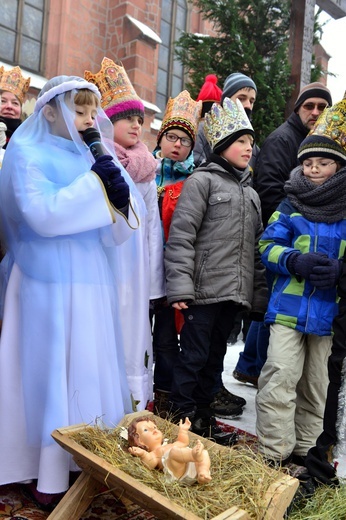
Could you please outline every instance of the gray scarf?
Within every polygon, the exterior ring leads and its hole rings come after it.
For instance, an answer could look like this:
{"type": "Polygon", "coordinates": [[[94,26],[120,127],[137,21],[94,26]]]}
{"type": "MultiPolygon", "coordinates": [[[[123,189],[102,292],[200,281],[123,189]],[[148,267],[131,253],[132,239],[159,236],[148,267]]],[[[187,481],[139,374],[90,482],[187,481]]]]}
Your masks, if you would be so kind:
{"type": "Polygon", "coordinates": [[[312,183],[308,178],[303,175],[300,165],[292,171],[289,179],[285,184],[284,189],[290,202],[305,217],[310,221],[332,223],[339,221],[346,217],[346,167],[342,168],[321,185],[318,186],[312,183]]]}

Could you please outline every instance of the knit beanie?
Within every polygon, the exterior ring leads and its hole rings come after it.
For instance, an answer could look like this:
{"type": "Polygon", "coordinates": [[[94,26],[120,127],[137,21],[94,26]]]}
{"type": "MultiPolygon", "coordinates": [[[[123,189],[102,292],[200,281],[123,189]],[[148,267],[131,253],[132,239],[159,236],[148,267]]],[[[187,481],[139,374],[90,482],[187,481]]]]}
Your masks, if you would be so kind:
{"type": "Polygon", "coordinates": [[[242,89],[247,87],[254,89],[257,94],[257,89],[256,85],[253,80],[249,77],[241,73],[237,72],[229,75],[226,79],[224,83],[223,90],[221,98],[221,105],[226,97],[231,98],[235,93],[242,89]]]}
{"type": "Polygon", "coordinates": [[[294,112],[297,112],[299,108],[307,99],[312,98],[321,98],[325,100],[330,107],[332,104],[332,99],[331,94],[328,88],[319,82],[315,82],[307,85],[302,88],[295,103],[294,108],[294,112]]]}
{"type": "Polygon", "coordinates": [[[233,101],[226,97],[222,106],[218,104],[214,103],[209,113],[206,114],[205,119],[204,131],[207,139],[214,153],[219,154],[227,148],[242,135],[248,134],[254,137],[254,130],[246,114],[243,106],[239,100],[233,101]]]}
{"type": "Polygon", "coordinates": [[[219,103],[221,99],[222,91],[217,84],[218,79],[216,75],[210,74],[205,77],[205,81],[201,88],[196,101],[202,101],[203,105],[202,106],[202,112],[201,117],[204,117],[205,113],[209,111],[213,103],[215,102],[219,103]]]}
{"type": "Polygon", "coordinates": [[[169,130],[176,128],[184,131],[193,142],[192,147],[193,149],[195,143],[202,107],[202,101],[196,101],[192,99],[188,91],[184,90],[174,98],[169,98],[160,129],[157,135],[157,142],[159,146],[163,134],[169,130]]]}
{"type": "Polygon", "coordinates": [[[346,99],[343,100],[324,110],[318,119],[308,135],[301,144],[298,151],[298,158],[301,163],[306,159],[313,157],[323,157],[331,159],[335,161],[341,162],[342,165],[346,164],[346,99]]]}
{"type": "Polygon", "coordinates": [[[101,106],[104,110],[107,116],[114,122],[121,119],[125,119],[129,116],[140,116],[144,121],[144,107],[143,103],[137,94],[123,66],[118,65],[108,58],[104,57],[101,64],[101,68],[99,72],[94,74],[89,71],[85,71],[84,78],[88,81],[95,84],[98,88],[101,94],[101,106]]]}

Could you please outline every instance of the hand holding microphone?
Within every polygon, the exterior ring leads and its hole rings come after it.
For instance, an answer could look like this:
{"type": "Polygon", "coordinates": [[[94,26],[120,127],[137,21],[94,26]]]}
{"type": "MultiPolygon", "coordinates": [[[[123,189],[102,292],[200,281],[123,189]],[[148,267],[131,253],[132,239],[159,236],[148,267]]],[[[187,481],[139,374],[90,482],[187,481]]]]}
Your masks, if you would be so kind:
{"type": "Polygon", "coordinates": [[[110,155],[106,155],[102,147],[100,135],[98,131],[94,128],[88,128],[83,134],[83,139],[89,147],[91,152],[96,160],[91,169],[99,176],[103,183],[108,197],[110,201],[117,209],[121,209],[127,206],[129,199],[129,187],[121,174],[120,167],[116,166],[111,156],[110,155]]]}

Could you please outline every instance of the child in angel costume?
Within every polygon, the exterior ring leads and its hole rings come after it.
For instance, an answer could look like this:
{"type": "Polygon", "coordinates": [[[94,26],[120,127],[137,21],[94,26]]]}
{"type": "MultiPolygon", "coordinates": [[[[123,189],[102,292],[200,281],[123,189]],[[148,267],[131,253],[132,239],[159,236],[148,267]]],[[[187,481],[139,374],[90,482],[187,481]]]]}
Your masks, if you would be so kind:
{"type": "MultiPolygon", "coordinates": [[[[117,160],[112,145],[112,125],[100,107],[98,88],[79,77],[58,76],[48,81],[38,96],[33,114],[17,129],[7,148],[0,179],[0,198],[2,229],[7,253],[1,265],[1,306],[3,321],[0,352],[0,455],[2,462],[0,472],[0,485],[31,480],[41,494],[53,495],[65,491],[69,484],[69,471],[77,468],[67,453],[52,440],[51,433],[56,428],[101,419],[106,424],[115,426],[125,414],[132,411],[131,397],[126,378],[116,287],[123,274],[117,264],[117,247],[137,229],[144,210],[142,200],[129,176],[117,160]],[[106,154],[95,160],[82,138],[84,131],[93,125],[100,133],[106,154]]],[[[134,251],[127,259],[129,263],[137,261],[134,251]]]]}

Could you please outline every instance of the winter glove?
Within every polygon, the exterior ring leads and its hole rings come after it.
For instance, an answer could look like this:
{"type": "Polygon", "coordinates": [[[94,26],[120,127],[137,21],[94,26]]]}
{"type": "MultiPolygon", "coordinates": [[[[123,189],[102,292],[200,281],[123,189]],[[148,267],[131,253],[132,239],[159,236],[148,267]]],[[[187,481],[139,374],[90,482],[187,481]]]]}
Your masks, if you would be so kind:
{"type": "Polygon", "coordinates": [[[7,140],[6,137],[6,133],[7,127],[5,123],[1,122],[0,123],[0,150],[5,145],[7,140]]]}
{"type": "Polygon", "coordinates": [[[314,267],[310,276],[310,282],[317,288],[321,290],[326,290],[331,288],[336,287],[341,273],[342,261],[335,259],[329,259],[329,265],[317,266],[314,267]]]}
{"type": "Polygon", "coordinates": [[[256,312],[254,311],[249,313],[249,319],[252,321],[259,322],[263,322],[265,314],[260,312],[256,312]]]}
{"type": "Polygon", "coordinates": [[[325,255],[321,253],[300,253],[294,252],[289,255],[286,262],[287,269],[289,270],[291,274],[301,276],[303,279],[310,280],[310,275],[312,274],[314,267],[328,265],[329,263],[329,258],[325,255]]]}
{"type": "Polygon", "coordinates": [[[110,201],[117,209],[121,209],[127,206],[129,199],[129,187],[121,174],[121,171],[119,167],[115,165],[111,156],[109,155],[103,155],[97,158],[91,169],[99,176],[103,183],[108,197],[110,201]]]}

